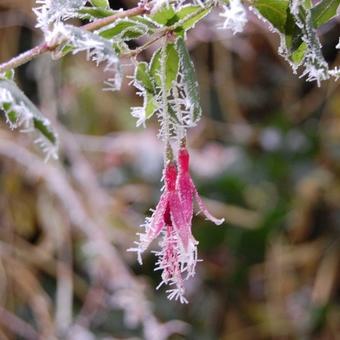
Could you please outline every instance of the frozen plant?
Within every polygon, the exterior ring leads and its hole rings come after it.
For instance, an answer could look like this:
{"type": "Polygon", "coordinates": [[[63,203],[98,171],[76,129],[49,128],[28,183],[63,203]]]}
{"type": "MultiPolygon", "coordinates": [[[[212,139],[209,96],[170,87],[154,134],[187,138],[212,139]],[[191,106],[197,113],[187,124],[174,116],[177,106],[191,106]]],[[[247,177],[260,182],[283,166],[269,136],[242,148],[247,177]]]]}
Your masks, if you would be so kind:
{"type": "Polygon", "coordinates": [[[235,34],[243,31],[247,22],[249,7],[263,21],[269,25],[269,29],[279,33],[281,41],[278,51],[291,65],[294,72],[301,68],[301,76],[319,86],[330,78],[339,79],[339,67],[330,68],[322,53],[322,47],[317,30],[336,16],[339,1],[322,0],[317,2],[292,0],[288,1],[272,1],[269,7],[267,0],[146,0],[136,1],[136,6],[126,10],[111,10],[108,0],[37,0],[34,11],[37,16],[37,26],[44,34],[44,42],[30,50],[0,65],[0,106],[10,127],[39,131],[37,144],[41,144],[48,157],[57,151],[58,139],[49,122],[15,84],[12,70],[42,54],[50,52],[55,59],[84,52],[88,60],[94,62],[110,74],[107,84],[109,89],[118,89],[123,79],[120,65],[122,59],[129,59],[134,67],[131,84],[136,88],[143,101],[141,105],[133,107],[131,113],[137,120],[137,126],[146,124],[153,116],[159,121],[159,138],[164,144],[164,190],[151,217],[147,218],[135,247],[129,250],[136,252],[138,261],[142,263],[142,255],[154,240],[160,238],[160,249],[156,251],[157,269],[161,271],[161,285],[168,285],[168,297],[186,303],[184,282],[195,274],[195,269],[198,259],[197,240],[193,237],[191,229],[195,200],[204,217],[218,225],[224,222],[209,213],[198,193],[189,172],[189,156],[185,141],[190,128],[196,126],[202,115],[196,71],[186,44],[187,32],[212,12],[219,12],[220,28],[230,30],[235,34]],[[140,61],[140,54],[157,42],[158,46],[149,60],[140,61]],[[77,18],[89,21],[82,26],[68,20],[77,18]],[[179,150],[174,158],[171,145],[179,150]]]}

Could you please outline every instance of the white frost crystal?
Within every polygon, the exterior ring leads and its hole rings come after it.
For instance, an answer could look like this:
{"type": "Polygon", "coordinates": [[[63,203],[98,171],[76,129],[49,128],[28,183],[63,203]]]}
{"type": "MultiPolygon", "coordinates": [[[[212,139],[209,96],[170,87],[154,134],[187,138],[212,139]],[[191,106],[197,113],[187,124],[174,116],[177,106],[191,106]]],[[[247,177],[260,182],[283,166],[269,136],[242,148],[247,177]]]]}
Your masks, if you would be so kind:
{"type": "Polygon", "coordinates": [[[340,39],[339,37],[339,41],[337,45],[336,44],[336,49],[340,49],[340,39]]]}
{"type": "Polygon", "coordinates": [[[36,3],[40,6],[33,9],[33,10],[37,17],[37,23],[36,27],[41,28],[44,33],[46,33],[51,30],[51,26],[61,21],[77,16],[77,11],[87,3],[87,0],[37,0],[36,3]]]}
{"type": "Polygon", "coordinates": [[[247,22],[247,16],[245,8],[241,2],[240,0],[230,0],[229,5],[227,6],[223,6],[224,12],[219,15],[224,18],[224,24],[220,27],[224,29],[229,29],[235,34],[243,31],[245,26],[247,22]]]}

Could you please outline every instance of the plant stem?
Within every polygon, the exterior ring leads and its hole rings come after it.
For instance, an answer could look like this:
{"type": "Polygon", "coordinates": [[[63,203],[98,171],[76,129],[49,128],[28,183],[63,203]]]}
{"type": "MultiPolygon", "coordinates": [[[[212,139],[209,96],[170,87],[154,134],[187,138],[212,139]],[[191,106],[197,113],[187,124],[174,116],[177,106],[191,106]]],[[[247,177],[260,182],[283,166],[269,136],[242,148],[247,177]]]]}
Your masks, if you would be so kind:
{"type": "MultiPolygon", "coordinates": [[[[45,53],[50,51],[54,51],[63,41],[55,45],[50,46],[45,42],[15,57],[4,63],[0,64],[0,73],[3,73],[7,71],[18,67],[45,53]]],[[[88,31],[93,31],[101,28],[110,24],[118,19],[127,17],[131,17],[143,14],[149,11],[146,6],[139,6],[134,8],[124,11],[116,13],[108,17],[100,19],[82,26],[81,28],[88,31]]]]}

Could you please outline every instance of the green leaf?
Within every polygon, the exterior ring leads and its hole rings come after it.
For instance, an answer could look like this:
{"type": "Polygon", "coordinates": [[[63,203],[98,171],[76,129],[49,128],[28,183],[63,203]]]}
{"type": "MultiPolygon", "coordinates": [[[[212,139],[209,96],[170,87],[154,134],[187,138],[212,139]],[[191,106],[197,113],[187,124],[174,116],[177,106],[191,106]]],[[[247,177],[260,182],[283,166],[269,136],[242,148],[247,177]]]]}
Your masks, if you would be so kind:
{"type": "Polygon", "coordinates": [[[151,19],[161,25],[163,25],[167,26],[170,24],[171,24],[172,19],[175,17],[176,13],[174,9],[171,5],[167,6],[163,6],[156,12],[151,16],[151,19]]]}
{"type": "Polygon", "coordinates": [[[176,14],[178,21],[183,20],[183,25],[182,23],[181,27],[185,31],[195,26],[195,24],[208,14],[210,11],[210,9],[204,9],[200,6],[188,5],[187,6],[183,6],[176,14]],[[194,15],[193,15],[196,11],[197,13],[198,14],[194,15]],[[185,19],[188,18],[187,20],[185,19]]]}
{"type": "Polygon", "coordinates": [[[146,119],[150,119],[154,114],[156,111],[157,106],[154,97],[154,95],[148,92],[146,92],[144,96],[144,101],[145,117],[146,119]]]}
{"type": "Polygon", "coordinates": [[[2,79],[13,80],[15,75],[15,73],[14,69],[11,69],[4,72],[5,73],[0,73],[0,79],[2,79]]]}
{"type": "Polygon", "coordinates": [[[90,2],[92,5],[92,6],[96,7],[103,8],[107,9],[110,8],[110,5],[108,0],[90,0],[90,2]]]}
{"type": "Polygon", "coordinates": [[[148,32],[148,27],[141,22],[125,19],[117,21],[111,25],[107,28],[100,30],[100,34],[103,38],[107,39],[111,39],[115,38],[124,40],[128,40],[135,39],[140,37],[148,32]]]}
{"type": "MultiPolygon", "coordinates": [[[[56,135],[51,128],[49,120],[43,116],[39,110],[28,98],[17,86],[12,80],[0,79],[0,89],[3,88],[10,92],[16,103],[20,103],[26,106],[26,107],[33,116],[33,126],[48,140],[53,144],[56,145],[58,140],[56,135]]],[[[12,103],[5,103],[2,108],[6,111],[8,119],[13,123],[15,123],[19,115],[12,109],[12,103]]]]}
{"type": "Polygon", "coordinates": [[[285,27],[287,19],[287,11],[289,11],[289,0],[255,0],[253,6],[258,10],[261,15],[265,18],[277,29],[282,33],[285,33],[285,27]]]}
{"type": "Polygon", "coordinates": [[[160,73],[161,63],[160,61],[162,48],[160,48],[156,51],[155,51],[151,59],[149,68],[150,74],[157,85],[160,87],[161,85],[160,73]]]}
{"type": "Polygon", "coordinates": [[[311,9],[313,28],[317,28],[326,23],[335,16],[336,16],[338,7],[339,7],[340,1],[340,0],[322,0],[315,6],[311,9]]]}
{"type": "Polygon", "coordinates": [[[148,66],[149,65],[145,62],[139,62],[136,68],[135,73],[135,79],[141,87],[142,86],[147,92],[151,93],[154,93],[155,91],[153,83],[148,66]]]}
{"type": "MultiPolygon", "coordinates": [[[[179,69],[179,56],[176,48],[174,43],[168,43],[165,48],[165,77],[166,91],[170,91],[173,82],[177,77],[179,69]]],[[[162,47],[155,52],[152,58],[150,65],[150,73],[154,80],[156,84],[160,87],[162,86],[161,73],[162,47]]]]}
{"type": "Polygon", "coordinates": [[[56,144],[57,140],[56,136],[52,130],[51,129],[50,125],[48,124],[47,123],[46,119],[41,119],[41,117],[35,117],[33,118],[34,128],[36,129],[49,140],[52,144],[56,144]]]}
{"type": "Polygon", "coordinates": [[[116,13],[117,11],[112,10],[103,8],[93,7],[84,7],[86,8],[81,8],[78,12],[84,19],[88,19],[88,20],[92,19],[97,19],[107,17],[112,15],[116,13]]]}
{"type": "Polygon", "coordinates": [[[174,43],[168,43],[166,47],[166,77],[166,87],[168,91],[171,89],[173,82],[177,78],[179,69],[179,56],[174,43]]]}
{"type": "Polygon", "coordinates": [[[148,31],[149,34],[154,32],[158,27],[157,23],[156,23],[149,18],[148,17],[140,16],[134,16],[136,17],[131,17],[130,20],[135,21],[139,23],[143,24],[148,27],[149,30],[148,31]]]}
{"type": "Polygon", "coordinates": [[[290,57],[291,61],[297,65],[299,65],[302,61],[304,57],[307,50],[307,44],[304,42],[302,42],[298,48],[293,52],[292,53],[290,57]]]}
{"type": "Polygon", "coordinates": [[[179,37],[177,40],[176,47],[180,60],[182,75],[183,73],[183,80],[185,84],[187,92],[188,98],[193,106],[194,110],[194,119],[197,120],[201,115],[201,110],[199,93],[198,84],[195,71],[194,66],[189,53],[187,49],[183,38],[179,37]]]}

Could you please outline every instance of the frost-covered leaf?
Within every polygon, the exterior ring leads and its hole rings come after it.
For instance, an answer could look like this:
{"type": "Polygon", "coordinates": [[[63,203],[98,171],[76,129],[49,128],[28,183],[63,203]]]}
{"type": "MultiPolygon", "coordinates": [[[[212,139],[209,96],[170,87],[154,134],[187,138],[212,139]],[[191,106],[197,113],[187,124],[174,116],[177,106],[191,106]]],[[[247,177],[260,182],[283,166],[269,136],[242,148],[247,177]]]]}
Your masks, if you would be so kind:
{"type": "Polygon", "coordinates": [[[92,5],[92,6],[106,9],[110,8],[110,5],[108,0],[90,0],[90,2],[92,5]]]}
{"type": "Polygon", "coordinates": [[[187,5],[180,8],[175,17],[177,22],[181,21],[182,24],[178,27],[177,27],[175,31],[178,35],[182,35],[188,30],[194,27],[196,23],[200,21],[203,18],[210,12],[210,8],[205,9],[200,6],[191,5],[187,5]]]}
{"type": "Polygon", "coordinates": [[[187,30],[195,26],[195,24],[208,14],[210,11],[210,9],[204,9],[203,10],[201,6],[197,6],[189,5],[181,8],[176,14],[179,20],[183,20],[183,24],[180,26],[185,30],[187,30]],[[197,13],[196,16],[192,14],[197,13]]]}
{"type": "MultiPolygon", "coordinates": [[[[165,75],[166,91],[170,91],[173,82],[177,77],[179,69],[179,56],[174,43],[168,43],[165,48],[165,75]]],[[[161,59],[162,48],[155,52],[152,58],[150,65],[150,73],[159,87],[161,87],[162,83],[161,74],[161,63],[162,57],[161,59]]]]}
{"type": "Polygon", "coordinates": [[[3,73],[0,73],[0,79],[2,79],[13,80],[15,75],[15,71],[12,69],[8,70],[3,73]]]}
{"type": "Polygon", "coordinates": [[[338,7],[339,7],[340,1],[340,0],[321,0],[318,4],[311,9],[312,16],[312,20],[314,28],[317,28],[326,23],[335,16],[336,16],[338,7]]]}
{"type": "Polygon", "coordinates": [[[145,62],[139,62],[137,66],[136,67],[134,80],[138,82],[140,86],[144,88],[147,92],[152,93],[156,92],[155,91],[155,90],[152,78],[150,73],[148,64],[145,62]]]}
{"type": "Polygon", "coordinates": [[[40,133],[40,137],[37,141],[46,153],[46,157],[57,157],[58,142],[58,138],[56,134],[52,129],[49,120],[44,117],[38,109],[17,86],[12,80],[5,79],[4,77],[0,77],[0,109],[4,112],[7,122],[12,129],[16,128],[20,128],[24,131],[31,131],[35,130],[40,133]]]}
{"type": "Polygon", "coordinates": [[[111,39],[128,41],[129,40],[138,38],[145,34],[149,31],[149,27],[140,21],[136,21],[127,19],[121,19],[123,20],[118,20],[111,24],[105,27],[99,31],[101,36],[106,39],[111,39]]]}
{"type": "Polygon", "coordinates": [[[192,105],[193,109],[194,120],[198,120],[201,115],[200,97],[199,94],[198,84],[195,71],[194,66],[189,53],[187,49],[183,38],[179,37],[177,40],[176,47],[180,60],[181,68],[181,73],[183,77],[183,82],[185,86],[189,102],[189,105],[192,105]]]}
{"type": "Polygon", "coordinates": [[[84,7],[80,9],[79,9],[78,13],[80,17],[84,19],[93,20],[102,18],[110,16],[116,13],[118,11],[116,11],[109,9],[97,7],[84,7]]]}
{"type": "Polygon", "coordinates": [[[149,93],[146,93],[146,95],[144,98],[145,120],[150,119],[154,114],[157,108],[157,104],[153,94],[149,93]]]}
{"type": "Polygon", "coordinates": [[[255,0],[253,6],[258,10],[261,15],[265,18],[278,30],[282,33],[286,32],[287,13],[289,10],[289,0],[255,0]]]}
{"type": "Polygon", "coordinates": [[[174,9],[171,5],[167,6],[168,5],[165,5],[160,8],[152,15],[151,14],[151,19],[161,25],[169,26],[169,25],[173,24],[173,18],[175,17],[176,13],[174,9]]]}

